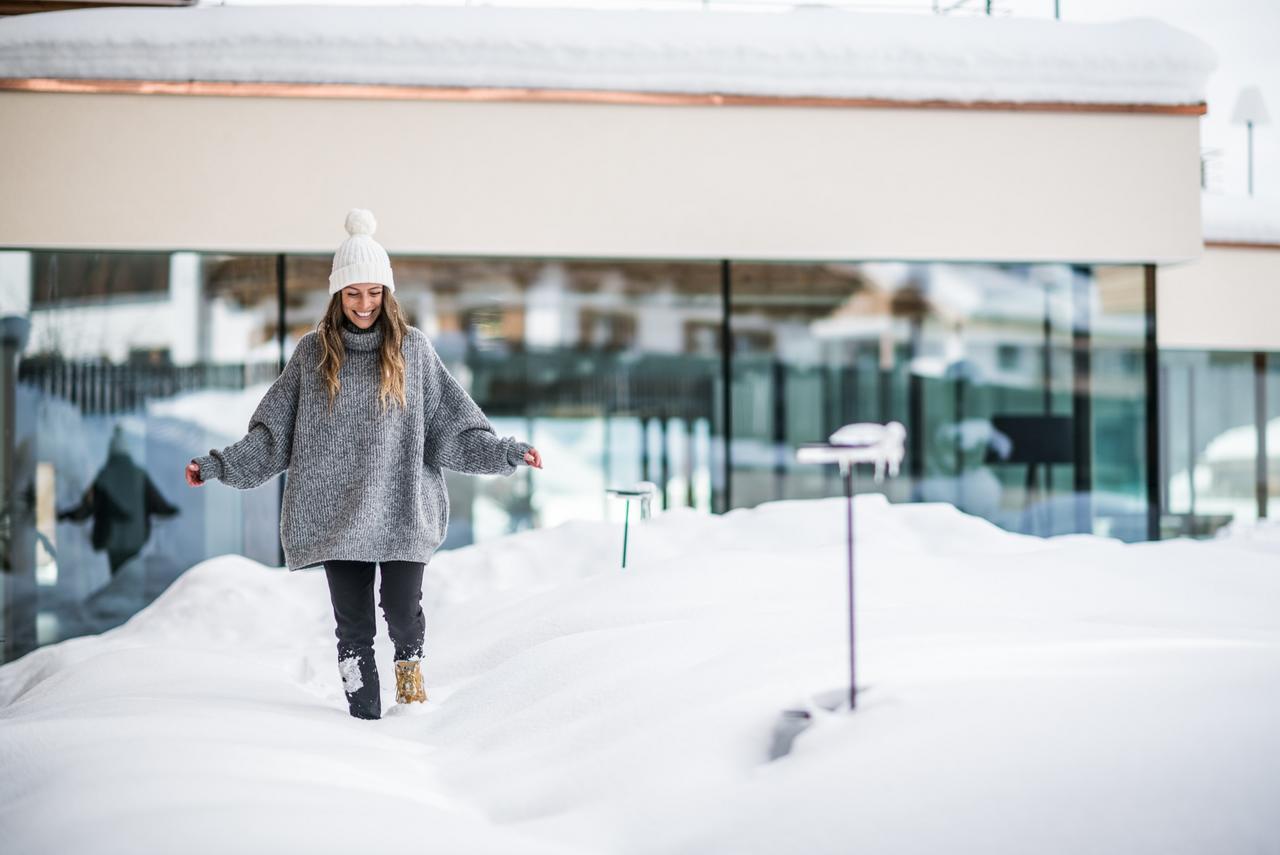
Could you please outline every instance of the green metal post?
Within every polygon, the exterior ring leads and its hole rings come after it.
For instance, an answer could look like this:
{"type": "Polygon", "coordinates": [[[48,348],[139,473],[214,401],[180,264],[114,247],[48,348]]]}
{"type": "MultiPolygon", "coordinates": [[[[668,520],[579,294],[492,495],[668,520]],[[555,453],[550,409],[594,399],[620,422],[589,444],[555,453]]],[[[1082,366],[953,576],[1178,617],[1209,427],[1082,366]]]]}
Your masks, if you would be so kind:
{"type": "Polygon", "coordinates": [[[622,568],[625,569],[626,565],[626,559],[627,541],[629,522],[629,499],[627,499],[625,503],[624,516],[624,537],[622,559],[622,568]]]}

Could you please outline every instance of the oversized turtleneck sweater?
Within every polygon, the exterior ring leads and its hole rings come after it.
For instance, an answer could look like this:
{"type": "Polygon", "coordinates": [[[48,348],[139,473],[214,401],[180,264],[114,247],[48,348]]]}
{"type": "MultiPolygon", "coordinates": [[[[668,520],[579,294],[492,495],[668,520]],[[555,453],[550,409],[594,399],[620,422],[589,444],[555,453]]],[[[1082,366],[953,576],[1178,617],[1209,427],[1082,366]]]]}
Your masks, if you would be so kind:
{"type": "Polygon", "coordinates": [[[319,333],[313,329],[301,337],[282,373],[272,384],[250,418],[245,438],[196,458],[202,481],[217,479],[237,489],[250,489],[287,470],[279,532],[289,570],[319,565],[328,560],[392,561],[401,560],[427,562],[444,539],[449,519],[449,501],[442,468],[473,474],[512,474],[532,446],[511,437],[499,438],[482,411],[446,369],[425,333],[411,325],[403,342],[406,407],[392,396],[384,412],[379,401],[380,353],[384,332],[381,321],[362,331],[345,318],[338,329],[346,350],[339,371],[340,390],[330,411],[329,394],[319,370],[319,333]]]}

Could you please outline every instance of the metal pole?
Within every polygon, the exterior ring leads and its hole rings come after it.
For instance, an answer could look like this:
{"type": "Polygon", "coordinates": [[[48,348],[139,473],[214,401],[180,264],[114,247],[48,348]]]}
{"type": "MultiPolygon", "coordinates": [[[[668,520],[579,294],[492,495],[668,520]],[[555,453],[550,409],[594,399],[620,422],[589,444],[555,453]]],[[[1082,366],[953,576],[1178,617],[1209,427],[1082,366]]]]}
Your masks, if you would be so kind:
{"type": "Polygon", "coordinates": [[[640,476],[641,480],[648,480],[650,476],[650,429],[649,431],[650,419],[646,414],[640,417],[641,438],[640,455],[640,476]]]}
{"type": "Polygon", "coordinates": [[[721,258],[721,407],[724,435],[724,493],[721,499],[721,513],[733,507],[733,330],[732,275],[731,260],[721,258]]]}
{"type": "Polygon", "coordinates": [[[629,499],[625,500],[624,521],[624,537],[622,559],[622,569],[625,569],[626,565],[627,542],[629,526],[629,499]]]}
{"type": "Polygon", "coordinates": [[[907,365],[908,421],[911,426],[908,458],[911,477],[911,501],[923,501],[923,493],[922,486],[926,472],[924,435],[925,413],[925,394],[923,386],[923,380],[918,372],[913,369],[914,361],[920,354],[922,337],[922,318],[917,312],[911,316],[909,323],[909,352],[907,365]]]}
{"type": "MultiPolygon", "coordinates": [[[[1043,297],[1044,295],[1042,324],[1043,340],[1043,358],[1042,362],[1043,372],[1043,405],[1044,415],[1049,416],[1053,414],[1053,381],[1051,311],[1050,282],[1047,276],[1044,280],[1043,297]]],[[[1053,495],[1053,465],[1045,465],[1044,491],[1047,498],[1053,495]]],[[[1049,511],[1050,527],[1053,523],[1052,511],[1049,511]]],[[[1052,503],[1047,503],[1050,508],[1052,503]]]]}
{"type": "Polygon", "coordinates": [[[1196,503],[1196,490],[1194,474],[1198,451],[1196,443],[1195,363],[1189,363],[1187,370],[1188,421],[1187,430],[1187,453],[1189,505],[1188,512],[1194,522],[1196,503]]]}
{"type": "Polygon", "coordinates": [[[1160,506],[1164,514],[1172,511],[1169,495],[1170,476],[1172,471],[1171,448],[1169,440],[1172,414],[1169,402],[1171,391],[1170,369],[1168,365],[1159,365],[1158,393],[1160,410],[1159,428],[1160,434],[1159,442],[1160,454],[1159,470],[1160,474],[1160,506]]]}
{"type": "Polygon", "coordinates": [[[1255,461],[1257,516],[1261,519],[1268,517],[1269,482],[1268,473],[1267,419],[1268,408],[1266,380],[1268,354],[1260,351],[1253,354],[1255,381],[1255,422],[1257,438],[1257,450],[1255,461]]]}
{"type": "Polygon", "coordinates": [[[1144,377],[1146,401],[1145,422],[1146,452],[1147,540],[1159,540],[1161,536],[1161,479],[1159,467],[1160,453],[1160,425],[1162,417],[1159,390],[1159,356],[1156,326],[1157,308],[1156,267],[1153,263],[1144,266],[1144,377]]]}
{"type": "Polygon", "coordinates": [[[1247,122],[1248,148],[1248,195],[1253,196],[1253,122],[1247,122]]]}
{"type": "Polygon", "coordinates": [[[694,418],[691,413],[685,417],[684,422],[686,437],[686,458],[685,462],[686,478],[686,505],[690,508],[696,508],[695,479],[696,472],[695,465],[695,423],[694,418]]]}
{"type": "Polygon", "coordinates": [[[668,487],[670,479],[669,419],[664,409],[659,416],[659,428],[660,450],[659,466],[661,482],[661,497],[663,510],[667,510],[669,506],[669,494],[668,487]]]}
{"type": "Polygon", "coordinates": [[[731,262],[723,258],[720,263],[721,307],[720,343],[721,347],[721,407],[723,442],[723,491],[720,506],[720,512],[727,512],[732,506],[732,442],[733,438],[732,405],[732,339],[731,316],[731,262]]]}
{"type": "Polygon", "coordinates": [[[849,696],[850,712],[856,709],[858,690],[856,664],[855,496],[857,462],[875,463],[876,467],[876,482],[880,481],[884,474],[897,475],[904,458],[907,433],[903,424],[895,421],[883,426],[862,423],[848,425],[835,432],[826,443],[803,443],[797,448],[796,457],[800,463],[838,463],[843,482],[846,505],[846,544],[849,680],[849,696]]]}
{"type": "Polygon", "coordinates": [[[855,625],[854,580],[854,472],[855,468],[853,462],[842,464],[844,471],[845,490],[847,503],[847,556],[848,580],[849,646],[850,682],[850,708],[852,712],[856,707],[855,625]]]}
{"type": "Polygon", "coordinates": [[[1092,468],[1093,459],[1092,366],[1092,309],[1095,285],[1091,278],[1092,272],[1088,267],[1074,266],[1072,276],[1071,290],[1073,311],[1072,332],[1073,356],[1072,360],[1073,388],[1072,398],[1075,519],[1075,533],[1089,533],[1093,531],[1092,496],[1093,479],[1092,468]]]}

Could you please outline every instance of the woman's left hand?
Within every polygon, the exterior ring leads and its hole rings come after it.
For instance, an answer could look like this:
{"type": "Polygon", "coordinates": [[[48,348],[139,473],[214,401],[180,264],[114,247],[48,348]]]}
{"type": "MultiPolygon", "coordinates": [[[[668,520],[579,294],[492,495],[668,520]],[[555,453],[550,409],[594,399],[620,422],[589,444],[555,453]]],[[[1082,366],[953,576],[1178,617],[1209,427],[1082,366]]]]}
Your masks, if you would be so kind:
{"type": "Polygon", "coordinates": [[[539,452],[536,449],[532,448],[526,452],[523,459],[529,465],[535,468],[542,469],[542,460],[539,452]]]}

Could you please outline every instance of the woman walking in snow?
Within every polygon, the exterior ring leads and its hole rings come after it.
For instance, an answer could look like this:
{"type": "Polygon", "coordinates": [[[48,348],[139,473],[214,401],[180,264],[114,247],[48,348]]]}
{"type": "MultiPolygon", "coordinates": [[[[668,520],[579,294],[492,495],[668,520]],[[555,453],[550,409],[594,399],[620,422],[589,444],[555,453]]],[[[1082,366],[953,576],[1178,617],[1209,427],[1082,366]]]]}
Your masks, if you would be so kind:
{"type": "Polygon", "coordinates": [[[538,450],[511,437],[499,438],[482,411],[445,368],[426,334],[405,322],[394,295],[394,282],[388,254],[372,237],[377,225],[371,211],[353,208],[345,219],[348,236],[335,254],[329,281],[330,304],[316,329],[303,334],[285,368],[266,393],[250,419],[246,437],[194,459],[186,467],[186,482],[196,487],[213,478],[238,489],[250,489],[288,469],[280,525],[281,539],[289,570],[324,565],[335,615],[339,670],[351,715],[367,719],[381,718],[379,680],[373,654],[376,623],[373,593],[374,565],[381,565],[380,601],[394,648],[398,703],[426,701],[420,665],[425,637],[425,620],[421,604],[423,569],[446,535],[450,507],[442,467],[465,473],[513,474],[519,464],[543,467],[538,450]]]}

